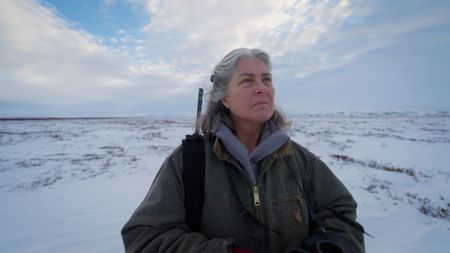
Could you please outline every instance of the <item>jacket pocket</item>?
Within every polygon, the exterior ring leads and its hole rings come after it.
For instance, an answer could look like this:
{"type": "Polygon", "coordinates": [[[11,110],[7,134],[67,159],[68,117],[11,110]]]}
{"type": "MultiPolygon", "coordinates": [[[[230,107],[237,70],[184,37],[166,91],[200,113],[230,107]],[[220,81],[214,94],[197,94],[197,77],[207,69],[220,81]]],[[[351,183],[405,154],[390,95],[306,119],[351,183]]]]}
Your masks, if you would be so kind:
{"type": "Polygon", "coordinates": [[[273,199],[274,209],[278,209],[278,213],[285,217],[280,218],[285,221],[291,220],[292,223],[297,224],[307,224],[308,220],[307,205],[306,207],[305,198],[301,195],[289,195],[287,196],[283,196],[277,197],[273,199]]]}
{"type": "Polygon", "coordinates": [[[272,197],[273,227],[277,229],[281,232],[282,236],[274,237],[273,238],[275,245],[283,245],[282,251],[273,249],[269,252],[285,252],[286,249],[299,247],[308,236],[308,228],[309,222],[306,202],[304,196],[300,193],[287,193],[280,195],[276,195],[272,197]]]}

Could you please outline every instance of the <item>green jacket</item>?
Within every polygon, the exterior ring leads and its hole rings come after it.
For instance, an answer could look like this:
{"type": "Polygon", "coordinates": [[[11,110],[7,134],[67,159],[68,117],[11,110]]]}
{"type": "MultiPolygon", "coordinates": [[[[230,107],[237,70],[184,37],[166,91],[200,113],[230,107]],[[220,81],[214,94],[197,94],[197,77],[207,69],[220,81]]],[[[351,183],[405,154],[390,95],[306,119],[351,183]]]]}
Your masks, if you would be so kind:
{"type": "MultiPolygon", "coordinates": [[[[206,160],[205,173],[205,198],[202,216],[202,233],[191,232],[185,224],[184,190],[182,181],[182,147],[177,148],[165,161],[157,175],[146,197],[122,229],[122,235],[126,252],[164,252],[197,253],[201,252],[222,253],[230,252],[231,245],[238,245],[243,248],[248,248],[256,252],[284,253],[288,248],[299,247],[310,235],[310,222],[306,198],[313,207],[331,207],[355,221],[357,204],[349,192],[324,163],[307,150],[291,140],[276,151],[261,161],[257,185],[252,185],[246,173],[237,160],[228,153],[217,138],[205,139],[206,160]],[[234,190],[235,186],[244,207],[267,226],[280,232],[280,235],[253,224],[240,214],[234,190]],[[233,187],[229,178],[235,182],[233,187]]],[[[364,243],[362,234],[331,215],[329,211],[319,211],[317,215],[325,229],[338,232],[348,239],[355,252],[364,252],[364,243]]]]}

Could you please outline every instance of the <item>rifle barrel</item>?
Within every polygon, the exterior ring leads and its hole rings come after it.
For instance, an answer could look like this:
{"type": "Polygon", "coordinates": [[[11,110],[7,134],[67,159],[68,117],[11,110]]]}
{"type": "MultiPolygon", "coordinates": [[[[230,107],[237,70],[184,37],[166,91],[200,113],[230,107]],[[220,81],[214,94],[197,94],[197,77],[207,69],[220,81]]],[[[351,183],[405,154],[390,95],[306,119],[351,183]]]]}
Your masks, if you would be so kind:
{"type": "Polygon", "coordinates": [[[197,111],[196,122],[195,129],[195,133],[199,134],[199,130],[200,118],[202,110],[203,94],[203,88],[199,88],[198,98],[197,111]]]}

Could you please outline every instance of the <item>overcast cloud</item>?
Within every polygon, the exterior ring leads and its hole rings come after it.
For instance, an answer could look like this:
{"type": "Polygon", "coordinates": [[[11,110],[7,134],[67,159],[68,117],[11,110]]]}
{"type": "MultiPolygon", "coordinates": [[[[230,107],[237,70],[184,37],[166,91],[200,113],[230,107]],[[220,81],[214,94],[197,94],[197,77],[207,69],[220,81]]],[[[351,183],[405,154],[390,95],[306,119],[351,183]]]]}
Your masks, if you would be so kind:
{"type": "MultiPolygon", "coordinates": [[[[0,115],[117,115],[194,113],[197,87],[209,87],[208,77],[216,62],[229,51],[238,47],[255,47],[265,49],[273,58],[278,103],[289,112],[319,109],[334,111],[340,108],[400,110],[419,108],[450,109],[450,103],[445,94],[450,94],[450,17],[450,4],[446,1],[264,1],[194,1],[168,0],[100,1],[97,6],[99,15],[112,15],[119,2],[145,17],[134,29],[117,28],[113,34],[96,32],[80,20],[74,20],[56,3],[44,1],[24,1],[2,0],[0,4],[0,115]]],[[[115,14],[115,20],[125,20],[129,17],[115,14]]]]}

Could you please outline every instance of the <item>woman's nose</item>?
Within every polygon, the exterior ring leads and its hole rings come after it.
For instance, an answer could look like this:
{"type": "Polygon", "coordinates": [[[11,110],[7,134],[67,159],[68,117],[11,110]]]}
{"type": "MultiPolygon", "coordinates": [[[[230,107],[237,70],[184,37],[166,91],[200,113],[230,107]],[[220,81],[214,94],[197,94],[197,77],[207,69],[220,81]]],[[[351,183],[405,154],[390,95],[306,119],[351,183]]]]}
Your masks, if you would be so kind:
{"type": "Polygon", "coordinates": [[[264,80],[258,80],[255,85],[255,93],[259,95],[260,94],[261,94],[266,91],[267,88],[263,81],[264,80]]]}

